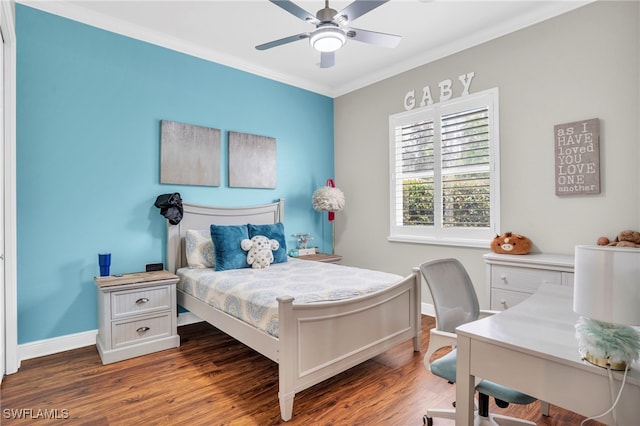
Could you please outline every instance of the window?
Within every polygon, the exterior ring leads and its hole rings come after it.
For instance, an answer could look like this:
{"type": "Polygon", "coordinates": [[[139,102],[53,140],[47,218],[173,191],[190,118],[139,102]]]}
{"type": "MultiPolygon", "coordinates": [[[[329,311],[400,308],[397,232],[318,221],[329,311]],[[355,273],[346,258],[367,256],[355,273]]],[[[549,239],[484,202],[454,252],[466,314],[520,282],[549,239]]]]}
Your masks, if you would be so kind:
{"type": "Polygon", "coordinates": [[[481,247],[486,247],[499,230],[499,178],[498,89],[490,90],[390,116],[389,121],[390,149],[390,199],[391,219],[389,240],[481,247]]]}

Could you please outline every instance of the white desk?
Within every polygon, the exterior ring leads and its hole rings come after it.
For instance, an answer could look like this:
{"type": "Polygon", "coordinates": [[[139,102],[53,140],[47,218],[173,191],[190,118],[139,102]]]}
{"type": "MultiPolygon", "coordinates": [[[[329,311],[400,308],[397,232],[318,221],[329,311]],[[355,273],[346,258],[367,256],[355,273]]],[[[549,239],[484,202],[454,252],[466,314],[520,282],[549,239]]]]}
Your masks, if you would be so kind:
{"type": "MultiPolygon", "coordinates": [[[[572,311],[573,289],[568,287],[544,284],[530,297],[521,303],[499,314],[457,327],[456,425],[473,425],[474,378],[479,377],[488,379],[588,417],[603,413],[611,407],[610,387],[607,370],[590,364],[580,359],[574,327],[578,316],[572,311]]],[[[627,381],[616,410],[616,420],[620,426],[640,426],[640,364],[634,363],[627,376],[627,381]]],[[[614,391],[616,396],[623,376],[622,372],[614,372],[614,391]]],[[[615,424],[611,414],[596,420],[610,424],[615,424]]]]}

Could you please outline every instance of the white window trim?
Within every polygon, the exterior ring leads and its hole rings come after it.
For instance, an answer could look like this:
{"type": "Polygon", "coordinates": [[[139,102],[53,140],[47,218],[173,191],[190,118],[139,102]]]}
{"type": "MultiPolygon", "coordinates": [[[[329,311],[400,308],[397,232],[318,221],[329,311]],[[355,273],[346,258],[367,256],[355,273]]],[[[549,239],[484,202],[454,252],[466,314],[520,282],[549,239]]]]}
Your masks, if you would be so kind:
{"type": "MultiPolygon", "coordinates": [[[[390,168],[389,185],[389,202],[390,216],[388,241],[424,244],[486,248],[490,246],[491,240],[499,233],[500,225],[500,179],[499,96],[498,87],[458,98],[405,112],[389,115],[389,162],[390,168]],[[464,108],[468,108],[470,104],[476,102],[482,105],[488,105],[490,109],[489,125],[490,137],[491,178],[490,197],[491,212],[490,217],[490,227],[481,229],[465,228],[445,229],[433,227],[411,227],[395,225],[396,189],[395,174],[395,127],[400,124],[414,122],[425,117],[436,115],[437,119],[442,115],[457,110],[462,103],[464,108]]],[[[437,126],[439,130],[439,121],[437,126]]]]}

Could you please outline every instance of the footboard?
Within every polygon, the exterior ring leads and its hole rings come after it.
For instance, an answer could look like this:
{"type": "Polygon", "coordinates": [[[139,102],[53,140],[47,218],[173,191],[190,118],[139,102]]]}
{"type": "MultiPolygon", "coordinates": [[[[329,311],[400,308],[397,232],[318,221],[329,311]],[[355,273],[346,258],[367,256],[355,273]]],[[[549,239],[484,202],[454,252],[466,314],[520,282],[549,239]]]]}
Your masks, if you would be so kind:
{"type": "Polygon", "coordinates": [[[377,355],[408,339],[413,339],[414,352],[420,350],[421,323],[420,317],[421,295],[419,273],[415,271],[400,282],[384,291],[354,299],[332,302],[295,305],[292,298],[279,298],[279,395],[282,419],[289,420],[292,416],[294,394],[377,355]]]}

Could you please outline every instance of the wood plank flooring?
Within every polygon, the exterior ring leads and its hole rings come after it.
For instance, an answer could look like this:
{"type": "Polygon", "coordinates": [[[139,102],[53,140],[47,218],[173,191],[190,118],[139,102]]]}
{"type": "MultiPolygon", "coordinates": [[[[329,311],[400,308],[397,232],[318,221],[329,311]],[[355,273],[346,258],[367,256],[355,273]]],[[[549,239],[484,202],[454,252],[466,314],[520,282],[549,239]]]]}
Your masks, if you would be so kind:
{"type": "MultiPolygon", "coordinates": [[[[278,387],[277,364],[264,357],[205,323],[179,327],[181,347],[103,366],[94,346],[87,347],[30,360],[24,360],[18,373],[4,377],[0,390],[0,424],[7,425],[246,425],[281,425],[277,393],[278,387]]],[[[426,407],[450,407],[455,397],[454,386],[428,372],[423,365],[423,356],[428,344],[429,329],[435,325],[432,317],[423,316],[423,337],[421,353],[413,353],[411,342],[407,342],[362,364],[297,394],[295,398],[293,419],[286,425],[385,425],[398,426],[421,425],[426,407]]],[[[505,409],[497,408],[492,401],[491,411],[529,419],[541,425],[579,425],[582,417],[552,405],[550,417],[541,416],[539,402],[526,406],[512,405],[505,409]]],[[[453,421],[434,419],[434,425],[453,425],[453,421]]]]}

